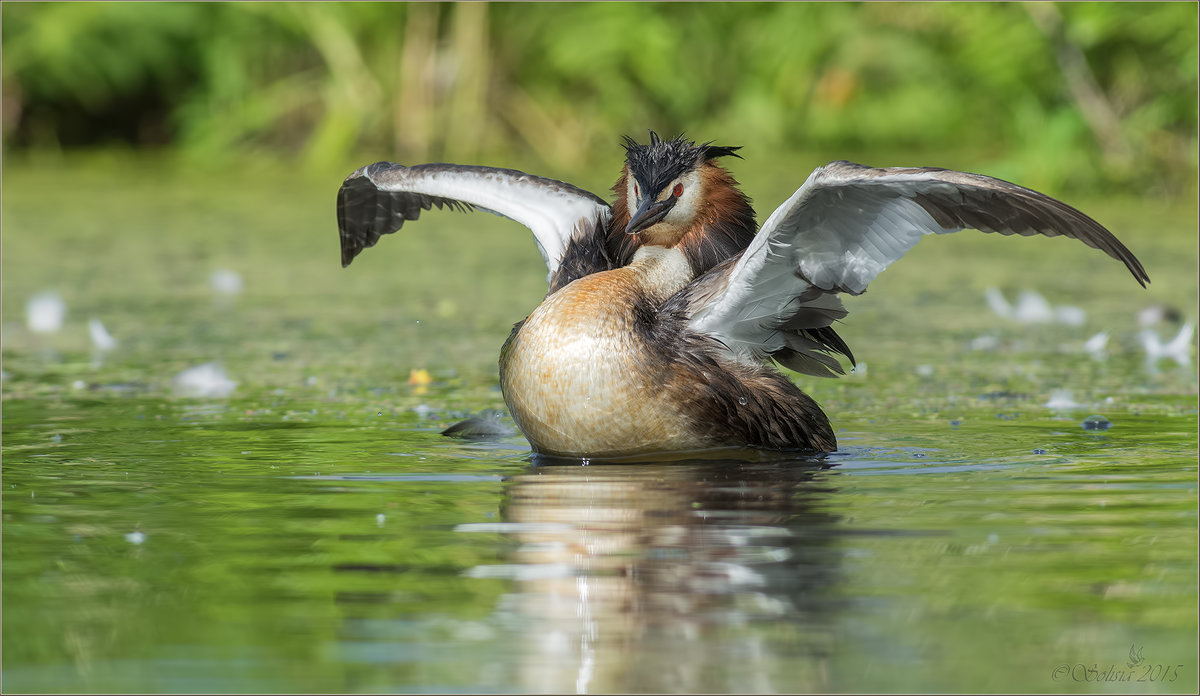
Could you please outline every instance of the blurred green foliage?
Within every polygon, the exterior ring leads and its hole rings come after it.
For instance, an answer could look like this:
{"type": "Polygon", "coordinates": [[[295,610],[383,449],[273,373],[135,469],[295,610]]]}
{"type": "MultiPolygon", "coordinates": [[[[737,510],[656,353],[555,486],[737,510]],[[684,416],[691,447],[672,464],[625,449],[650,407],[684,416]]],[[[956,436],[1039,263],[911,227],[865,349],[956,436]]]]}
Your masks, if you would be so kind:
{"type": "Polygon", "coordinates": [[[801,151],[831,157],[864,156],[874,164],[938,164],[880,160],[883,153],[969,152],[992,173],[1053,190],[1191,192],[1197,165],[1197,3],[578,3],[344,3],[4,3],[3,10],[4,135],[7,151],[112,144],[172,146],[194,161],[218,162],[233,154],[267,154],[320,170],[360,158],[485,160],[505,157],[566,173],[584,167],[597,152],[609,157],[620,134],[644,135],[646,128],[751,146],[755,152],[801,151]]]}

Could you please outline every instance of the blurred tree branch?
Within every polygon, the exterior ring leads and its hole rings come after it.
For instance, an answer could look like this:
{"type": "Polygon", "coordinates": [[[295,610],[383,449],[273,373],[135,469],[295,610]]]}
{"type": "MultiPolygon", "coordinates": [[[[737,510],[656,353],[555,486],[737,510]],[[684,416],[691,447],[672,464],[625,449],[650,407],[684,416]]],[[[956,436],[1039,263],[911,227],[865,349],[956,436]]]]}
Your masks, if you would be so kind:
{"type": "Polygon", "coordinates": [[[1098,83],[1082,50],[1067,37],[1062,15],[1052,2],[1024,2],[1024,6],[1040,29],[1053,46],[1057,62],[1070,94],[1087,122],[1108,163],[1119,170],[1128,170],[1133,152],[1122,131],[1120,117],[1098,83]]]}
{"type": "Polygon", "coordinates": [[[392,113],[393,140],[398,156],[410,157],[418,161],[427,159],[433,134],[434,79],[438,25],[438,6],[432,3],[413,3],[408,6],[403,33],[403,46],[397,78],[398,86],[393,90],[392,113]]]}

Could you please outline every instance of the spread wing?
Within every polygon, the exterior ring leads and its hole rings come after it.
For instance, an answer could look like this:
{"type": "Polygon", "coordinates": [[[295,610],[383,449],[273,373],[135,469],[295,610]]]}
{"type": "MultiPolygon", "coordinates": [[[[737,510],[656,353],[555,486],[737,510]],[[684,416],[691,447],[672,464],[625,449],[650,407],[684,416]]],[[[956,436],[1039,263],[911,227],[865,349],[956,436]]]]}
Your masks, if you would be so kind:
{"type": "Polygon", "coordinates": [[[771,215],[738,261],[712,270],[718,276],[698,284],[688,300],[689,329],[718,338],[739,358],[760,360],[769,355],[798,371],[823,375],[842,372],[829,353],[850,354],[829,325],[846,314],[836,293],[861,294],[881,271],[912,248],[924,235],[948,233],[970,228],[1003,234],[1062,236],[1074,238],[1123,262],[1143,287],[1150,280],[1136,257],[1104,227],[1076,209],[1040,193],[987,176],[934,168],[873,168],[839,160],[814,171],[802,187],[771,215]]]}
{"type": "Polygon", "coordinates": [[[375,245],[382,235],[395,232],[407,221],[416,220],[422,211],[434,207],[465,211],[479,209],[509,218],[530,228],[551,276],[558,269],[565,250],[578,229],[592,230],[607,223],[610,213],[609,206],[595,195],[563,182],[530,175],[511,169],[449,164],[426,164],[409,167],[389,162],[379,162],[359,169],[347,178],[338,192],[337,211],[342,253],[342,266],[347,266],[365,248],[375,245]]]}

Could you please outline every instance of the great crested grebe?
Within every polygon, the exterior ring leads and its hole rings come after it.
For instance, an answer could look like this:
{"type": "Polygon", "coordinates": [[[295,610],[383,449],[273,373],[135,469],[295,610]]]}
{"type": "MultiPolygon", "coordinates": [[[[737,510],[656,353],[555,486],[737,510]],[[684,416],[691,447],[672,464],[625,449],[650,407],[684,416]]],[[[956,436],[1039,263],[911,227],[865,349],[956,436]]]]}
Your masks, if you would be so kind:
{"type": "Polygon", "coordinates": [[[940,168],[873,168],[840,160],[821,167],[757,229],[751,203],[716,158],[736,155],[737,147],[697,144],[682,137],[663,141],[651,132],[648,146],[625,137],[626,158],[612,205],[573,185],[508,169],[450,164],[401,165],[382,161],[357,170],[342,183],[337,204],[343,267],[367,247],[432,207],[489,211],[529,226],[548,268],[549,291],[540,305],[514,328],[500,354],[500,384],[512,417],[537,453],[588,458],[727,447],[824,452],[836,450],[834,430],[816,402],[769,365],[772,360],[803,374],[833,377],[843,372],[835,353],[854,361],[851,351],[830,325],[847,315],[838,294],[861,294],[881,271],[913,247],[922,236],[971,228],[990,233],[1073,237],[1123,262],[1143,287],[1150,280],[1136,257],[1102,225],[1058,200],[999,179],[940,168]]]}

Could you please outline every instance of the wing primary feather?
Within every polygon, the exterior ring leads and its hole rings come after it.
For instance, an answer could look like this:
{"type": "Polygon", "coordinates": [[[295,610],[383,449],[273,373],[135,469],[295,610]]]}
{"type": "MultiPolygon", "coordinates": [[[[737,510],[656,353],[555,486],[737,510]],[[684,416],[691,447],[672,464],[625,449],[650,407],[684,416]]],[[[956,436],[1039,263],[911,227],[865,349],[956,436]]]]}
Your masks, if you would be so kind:
{"type": "Polygon", "coordinates": [[[849,360],[852,366],[856,366],[857,364],[852,352],[848,345],[836,332],[831,326],[827,326],[814,329],[809,329],[804,331],[816,341],[830,350],[843,355],[849,360]]]}
{"type": "Polygon", "coordinates": [[[970,229],[1002,234],[1064,236],[1078,240],[1124,263],[1135,279],[1145,288],[1150,279],[1143,266],[1133,253],[1109,231],[1093,219],[1072,206],[1054,198],[1003,180],[976,174],[929,168],[925,169],[894,169],[874,170],[880,172],[911,175],[923,172],[956,187],[949,190],[931,187],[926,190],[914,190],[909,196],[922,207],[942,230],[947,232],[970,229]]]}

